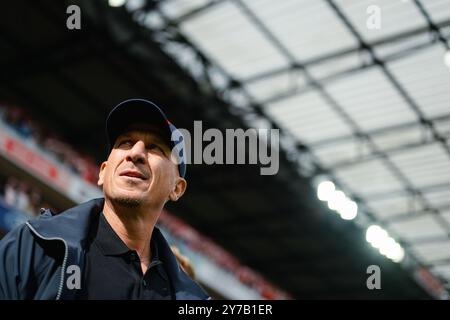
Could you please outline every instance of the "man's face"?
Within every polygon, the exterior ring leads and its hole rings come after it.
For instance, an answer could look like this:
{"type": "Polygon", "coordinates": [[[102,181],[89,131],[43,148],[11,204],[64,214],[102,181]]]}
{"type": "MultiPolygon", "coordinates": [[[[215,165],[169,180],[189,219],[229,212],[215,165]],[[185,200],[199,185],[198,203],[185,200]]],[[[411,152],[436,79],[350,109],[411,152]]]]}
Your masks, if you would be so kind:
{"type": "Polygon", "coordinates": [[[153,127],[131,127],[117,138],[106,162],[101,165],[98,184],[103,187],[105,198],[117,204],[128,207],[159,208],[168,200],[176,200],[183,194],[187,184],[184,179],[179,177],[177,165],[171,159],[171,150],[162,137],[161,131],[153,127]]]}

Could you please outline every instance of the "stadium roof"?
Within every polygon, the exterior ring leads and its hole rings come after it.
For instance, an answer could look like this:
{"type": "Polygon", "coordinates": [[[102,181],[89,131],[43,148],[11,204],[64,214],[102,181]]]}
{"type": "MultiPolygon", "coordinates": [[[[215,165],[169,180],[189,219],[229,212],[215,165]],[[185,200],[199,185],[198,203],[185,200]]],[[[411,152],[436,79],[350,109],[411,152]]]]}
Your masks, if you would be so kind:
{"type": "Polygon", "coordinates": [[[236,255],[244,262],[298,298],[422,298],[427,296],[413,280],[409,270],[384,258],[366,243],[363,226],[371,222],[383,226],[406,249],[406,263],[425,267],[446,284],[450,279],[450,150],[449,71],[443,60],[450,34],[450,3],[443,1],[307,1],[184,1],[170,0],[157,2],[130,0],[121,8],[109,8],[106,1],[76,1],[83,9],[82,31],[65,30],[65,3],[16,1],[9,6],[25,14],[23,25],[18,25],[14,15],[2,9],[0,28],[3,72],[0,95],[29,107],[32,112],[100,159],[103,150],[96,148],[105,138],[93,135],[103,123],[106,112],[121,99],[133,96],[153,96],[169,109],[168,113],[180,127],[191,128],[193,120],[203,119],[212,127],[280,128],[283,149],[279,175],[259,176],[257,168],[249,166],[189,166],[191,192],[172,210],[236,255]],[[340,220],[317,200],[312,183],[316,176],[327,177],[359,204],[358,223],[340,220]],[[366,267],[372,264],[379,264],[383,271],[383,291],[375,292],[366,289],[366,267]],[[367,7],[372,4],[381,7],[381,29],[370,30],[366,27],[367,7]]]}
{"type": "MultiPolygon", "coordinates": [[[[292,0],[277,2],[267,0],[251,1],[184,1],[170,0],[161,3],[153,13],[153,29],[174,27],[203,55],[231,79],[244,98],[238,101],[238,106],[246,110],[255,109],[299,145],[306,146],[320,170],[313,171],[311,175],[324,173],[355,199],[371,220],[381,225],[399,240],[409,253],[430,269],[446,283],[450,280],[450,241],[449,237],[450,209],[450,90],[450,54],[448,41],[450,34],[450,2],[441,0],[413,1],[351,1],[345,0],[325,1],[292,0]],[[369,18],[379,12],[380,26],[371,29],[369,18]]],[[[178,51],[179,60],[183,61],[183,51],[178,51]]]]}

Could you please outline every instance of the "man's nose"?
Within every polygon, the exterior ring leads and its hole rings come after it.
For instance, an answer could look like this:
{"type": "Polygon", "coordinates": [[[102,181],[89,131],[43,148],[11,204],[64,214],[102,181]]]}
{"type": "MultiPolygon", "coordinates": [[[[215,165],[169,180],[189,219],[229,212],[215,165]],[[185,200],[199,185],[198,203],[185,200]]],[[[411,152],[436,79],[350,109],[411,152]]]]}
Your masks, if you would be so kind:
{"type": "Polygon", "coordinates": [[[129,151],[128,155],[127,156],[127,160],[131,161],[135,163],[145,163],[146,161],[146,150],[144,142],[140,140],[141,141],[137,141],[129,151]]]}

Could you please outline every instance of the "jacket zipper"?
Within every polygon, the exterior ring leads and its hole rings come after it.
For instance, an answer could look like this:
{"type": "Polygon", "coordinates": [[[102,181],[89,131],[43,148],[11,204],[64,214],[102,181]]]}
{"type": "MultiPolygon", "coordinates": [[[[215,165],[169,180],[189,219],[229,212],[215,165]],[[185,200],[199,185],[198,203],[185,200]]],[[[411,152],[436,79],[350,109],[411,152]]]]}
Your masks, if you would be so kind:
{"type": "Polygon", "coordinates": [[[30,222],[26,222],[26,225],[40,238],[44,240],[57,240],[62,241],[65,247],[65,253],[63,261],[61,274],[61,278],[56,299],[57,300],[59,300],[62,292],[63,287],[66,264],[68,256],[68,246],[65,240],[61,238],[57,237],[55,237],[47,238],[39,234],[29,223],[30,222]]]}

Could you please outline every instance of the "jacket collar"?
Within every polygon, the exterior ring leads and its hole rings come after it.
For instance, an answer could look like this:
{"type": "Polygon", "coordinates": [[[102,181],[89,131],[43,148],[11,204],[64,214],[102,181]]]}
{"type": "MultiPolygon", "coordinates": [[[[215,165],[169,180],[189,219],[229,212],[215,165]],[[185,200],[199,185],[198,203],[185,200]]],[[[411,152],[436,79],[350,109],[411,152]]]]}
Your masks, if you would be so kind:
{"type": "Polygon", "coordinates": [[[55,216],[48,208],[39,218],[28,222],[38,234],[45,238],[60,238],[65,240],[70,247],[81,248],[88,237],[90,224],[93,218],[103,210],[104,198],[98,198],[73,207],[55,216]]]}
{"type": "MultiPolygon", "coordinates": [[[[85,245],[88,239],[91,220],[103,211],[104,198],[100,198],[92,200],[71,208],[58,215],[54,215],[48,210],[43,213],[39,219],[32,220],[27,223],[33,232],[45,240],[63,240],[67,246],[66,251],[67,260],[66,267],[73,264],[80,266],[83,271],[85,245]]],[[[185,300],[198,299],[207,299],[208,295],[181,270],[166,240],[158,228],[154,227],[152,238],[158,247],[158,251],[159,259],[164,262],[165,268],[172,283],[176,298],[185,300]]],[[[61,298],[66,298],[72,296],[65,289],[61,298]]],[[[65,274],[63,265],[62,273],[65,274]]]]}

